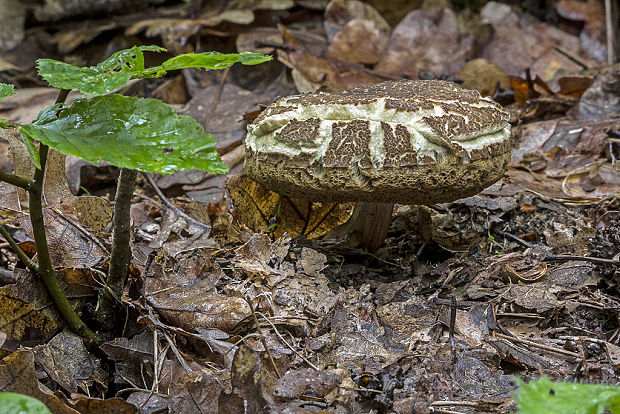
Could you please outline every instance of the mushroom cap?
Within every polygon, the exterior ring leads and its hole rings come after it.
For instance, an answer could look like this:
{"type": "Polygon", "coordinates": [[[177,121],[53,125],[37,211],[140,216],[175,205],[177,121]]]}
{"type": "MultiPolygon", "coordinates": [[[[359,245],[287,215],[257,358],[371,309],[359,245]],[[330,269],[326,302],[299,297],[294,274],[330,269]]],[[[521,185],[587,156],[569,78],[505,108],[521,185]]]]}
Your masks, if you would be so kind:
{"type": "Polygon", "coordinates": [[[502,177],[510,160],[511,143],[508,112],[490,98],[483,97],[476,91],[466,90],[446,81],[401,80],[360,87],[345,91],[328,93],[322,92],[278,98],[248,126],[244,173],[273,191],[293,197],[318,201],[361,201],[408,204],[430,204],[450,201],[476,194],[502,177]]]}

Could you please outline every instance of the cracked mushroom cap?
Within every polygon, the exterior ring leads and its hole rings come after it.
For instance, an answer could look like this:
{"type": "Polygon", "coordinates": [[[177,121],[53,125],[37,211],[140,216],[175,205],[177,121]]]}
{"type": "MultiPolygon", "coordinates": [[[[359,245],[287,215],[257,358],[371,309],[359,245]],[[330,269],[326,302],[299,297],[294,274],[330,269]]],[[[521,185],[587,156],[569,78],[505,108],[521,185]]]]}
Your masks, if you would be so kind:
{"type": "Polygon", "coordinates": [[[245,174],[276,192],[294,197],[318,201],[361,201],[408,204],[429,204],[451,201],[476,194],[502,177],[510,159],[511,144],[508,114],[490,98],[481,97],[477,91],[466,90],[446,81],[401,80],[360,87],[346,91],[328,93],[322,92],[278,98],[249,125],[246,140],[245,174]]]}

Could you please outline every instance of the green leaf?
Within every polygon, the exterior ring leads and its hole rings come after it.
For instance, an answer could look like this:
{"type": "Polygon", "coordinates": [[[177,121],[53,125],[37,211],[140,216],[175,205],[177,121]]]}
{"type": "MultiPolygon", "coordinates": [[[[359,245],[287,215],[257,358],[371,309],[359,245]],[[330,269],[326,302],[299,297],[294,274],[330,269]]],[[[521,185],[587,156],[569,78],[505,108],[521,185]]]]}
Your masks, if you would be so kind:
{"type": "Polygon", "coordinates": [[[31,414],[51,414],[47,407],[40,401],[29,396],[15,393],[0,393],[0,414],[14,414],[18,413],[31,414]]]}
{"type": "Polygon", "coordinates": [[[543,378],[526,384],[517,379],[519,390],[515,396],[519,409],[519,414],[531,414],[535,413],[558,414],[566,413],[577,414],[601,414],[607,409],[613,414],[620,414],[620,386],[614,386],[557,382],[553,382],[547,378],[543,378]]]}
{"type": "Polygon", "coordinates": [[[51,86],[63,89],[75,89],[89,95],[102,95],[122,86],[131,79],[142,77],[144,70],[144,51],[163,51],[167,49],[157,46],[136,46],[132,48],[119,51],[97,65],[89,67],[79,67],[52,59],[37,59],[38,74],[44,78],[51,86]]]}
{"type": "Polygon", "coordinates": [[[163,48],[158,46],[135,46],[130,49],[120,50],[96,66],[86,67],[79,67],[51,59],[40,59],[36,61],[39,73],[51,86],[63,89],[75,89],[89,95],[103,95],[122,86],[131,79],[142,78],[156,78],[165,75],[167,71],[188,68],[224,69],[238,62],[247,65],[255,65],[272,59],[271,57],[252,52],[243,52],[239,54],[222,54],[213,52],[182,54],[167,60],[161,65],[146,69],[144,65],[144,51],[167,51],[163,48]]]}
{"type": "Polygon", "coordinates": [[[69,108],[60,112],[54,120],[50,121],[46,118],[38,119],[30,125],[25,125],[18,128],[22,134],[39,141],[64,154],[72,154],[92,163],[97,164],[103,160],[117,166],[144,171],[168,174],[184,169],[199,169],[218,174],[228,172],[228,168],[220,159],[215,148],[215,140],[190,116],[180,116],[168,105],[158,100],[130,97],[113,94],[86,99],[79,99],[69,108]]]}
{"type": "MultiPolygon", "coordinates": [[[[39,125],[43,125],[56,120],[59,112],[67,106],[62,103],[55,104],[44,109],[38,114],[37,118],[34,122],[39,125]]],[[[26,131],[22,130],[18,127],[18,128],[22,134],[23,141],[26,147],[28,153],[31,159],[37,168],[41,169],[40,157],[38,149],[34,143],[35,138],[31,137],[26,131]]]]}
{"type": "Polygon", "coordinates": [[[19,130],[22,134],[23,141],[26,147],[28,153],[33,163],[35,164],[36,168],[41,169],[41,165],[39,153],[37,148],[34,143],[34,139],[26,132],[19,130]]]}
{"type": "Polygon", "coordinates": [[[0,83],[0,100],[1,100],[7,97],[14,95],[14,87],[12,84],[8,84],[0,83]]]}
{"type": "Polygon", "coordinates": [[[203,53],[198,53],[182,54],[167,60],[160,66],[150,68],[145,71],[147,73],[154,73],[156,77],[162,76],[168,71],[189,68],[208,69],[225,69],[231,66],[235,63],[239,62],[246,65],[255,65],[272,59],[272,57],[263,55],[259,53],[249,52],[243,52],[239,54],[223,54],[215,52],[205,52],[203,53]]]}

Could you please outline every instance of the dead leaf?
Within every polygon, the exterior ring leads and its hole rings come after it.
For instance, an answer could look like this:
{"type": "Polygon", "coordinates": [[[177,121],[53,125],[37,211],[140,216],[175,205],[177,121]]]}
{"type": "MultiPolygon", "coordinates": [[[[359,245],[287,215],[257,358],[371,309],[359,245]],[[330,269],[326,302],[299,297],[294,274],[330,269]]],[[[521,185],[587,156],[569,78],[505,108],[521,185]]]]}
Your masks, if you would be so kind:
{"type": "Polygon", "coordinates": [[[426,10],[419,9],[411,12],[394,28],[386,49],[375,67],[375,72],[400,77],[407,76],[414,79],[419,77],[420,71],[428,70],[437,78],[443,75],[454,73],[464,65],[466,57],[471,53],[473,45],[473,36],[460,32],[456,14],[448,8],[431,8],[426,10]]]}
{"type": "Polygon", "coordinates": [[[216,328],[229,333],[236,324],[249,315],[249,308],[244,299],[216,293],[214,287],[222,275],[222,271],[213,259],[202,254],[198,254],[184,259],[180,264],[181,271],[175,274],[164,273],[146,279],[144,283],[145,295],[150,305],[175,326],[181,327],[189,332],[193,332],[195,328],[211,329],[216,328]]]}
{"type": "MultiPolygon", "coordinates": [[[[51,261],[55,267],[76,268],[95,266],[109,255],[103,244],[93,235],[76,225],[69,216],[56,209],[44,208],[43,212],[51,261]]],[[[27,234],[32,235],[32,226],[28,217],[24,217],[19,220],[21,226],[27,234]]]]}
{"type": "Polygon", "coordinates": [[[255,182],[244,176],[231,176],[227,182],[226,187],[230,194],[238,216],[249,227],[256,232],[267,231],[272,231],[275,238],[281,237],[285,232],[294,237],[304,235],[310,239],[321,237],[327,233],[348,220],[352,212],[353,203],[323,203],[289,198],[265,189],[261,184],[255,182]]]}
{"type": "Polygon", "coordinates": [[[237,350],[233,359],[233,363],[231,371],[231,377],[232,393],[221,393],[219,399],[219,413],[226,414],[231,414],[240,412],[244,412],[248,414],[257,414],[263,411],[266,406],[263,396],[263,375],[261,365],[261,359],[258,353],[246,345],[242,345],[237,350]]]}
{"type": "Polygon", "coordinates": [[[382,31],[372,20],[361,20],[355,19],[349,21],[334,37],[327,50],[327,54],[332,58],[354,63],[364,63],[373,64],[378,62],[379,58],[388,42],[388,35],[387,31],[382,31]]]}
{"type": "Polygon", "coordinates": [[[304,396],[310,396],[316,398],[322,398],[328,395],[335,387],[339,386],[342,381],[344,370],[340,369],[334,369],[319,371],[309,368],[290,370],[285,373],[285,375],[278,379],[273,391],[276,398],[283,400],[294,400],[303,399],[304,396]]]}
{"type": "Polygon", "coordinates": [[[461,71],[456,74],[457,77],[463,80],[462,87],[468,89],[478,90],[484,96],[493,96],[497,90],[510,88],[510,80],[504,70],[495,64],[489,62],[484,59],[478,58],[467,62],[461,71]]]}
{"type": "Polygon", "coordinates": [[[485,47],[482,57],[502,67],[511,76],[521,76],[525,69],[530,69],[533,79],[537,76],[545,80],[549,80],[560,70],[567,72],[575,72],[584,68],[556,51],[553,47],[557,47],[566,53],[582,61],[588,66],[597,66],[586,55],[577,36],[572,35],[546,23],[538,22],[533,23],[526,17],[519,14],[508,5],[496,2],[489,2],[481,9],[481,16],[482,22],[492,25],[495,32],[491,40],[485,47]]]}
{"type": "Polygon", "coordinates": [[[27,8],[28,7],[21,2],[16,0],[2,0],[0,3],[0,51],[8,51],[19,45],[24,38],[24,27],[27,8]]]}
{"type": "Polygon", "coordinates": [[[90,355],[86,349],[81,338],[66,330],[55,336],[46,344],[35,347],[34,351],[35,355],[35,361],[42,366],[50,377],[66,391],[70,393],[74,393],[78,392],[78,386],[82,392],[86,392],[93,381],[92,377],[99,364],[97,360],[90,355]]]}
{"type": "MultiPolygon", "coordinates": [[[[62,324],[54,311],[46,309],[49,304],[44,305],[32,303],[21,298],[13,293],[9,287],[2,287],[0,290],[0,330],[6,334],[10,340],[19,341],[33,341],[31,340],[43,341],[49,339],[53,333],[57,331],[62,324]]],[[[40,284],[38,289],[45,289],[40,284]]]]}
{"type": "Polygon", "coordinates": [[[541,282],[537,282],[529,285],[512,285],[509,291],[504,295],[504,299],[528,310],[533,310],[538,313],[542,313],[562,305],[562,303],[557,299],[556,295],[551,291],[547,285],[541,282]]]}
{"type": "Polygon", "coordinates": [[[81,413],[107,413],[130,414],[135,414],[138,410],[136,406],[118,397],[109,398],[103,399],[77,396],[72,402],[72,406],[81,413]]]}
{"type": "Polygon", "coordinates": [[[69,407],[58,397],[53,392],[38,381],[34,366],[35,358],[33,352],[29,350],[22,350],[13,353],[0,361],[0,392],[14,392],[28,395],[41,401],[55,414],[77,414],[80,412],[69,407]]]}
{"type": "Polygon", "coordinates": [[[337,91],[351,88],[362,85],[374,83],[385,80],[385,76],[381,76],[369,71],[362,66],[345,62],[341,62],[323,57],[326,46],[324,39],[316,39],[312,42],[279,24],[279,26],[286,47],[278,50],[278,59],[285,65],[293,70],[293,78],[298,91],[302,93],[316,90],[320,86],[326,86],[328,90],[337,91]]]}
{"type": "Polygon", "coordinates": [[[580,38],[581,38],[583,49],[592,57],[600,61],[604,61],[606,54],[606,39],[605,16],[605,9],[601,2],[594,0],[581,1],[569,0],[561,0],[554,3],[554,7],[559,16],[572,21],[585,22],[580,38]]]}
{"type": "Polygon", "coordinates": [[[567,75],[559,78],[558,83],[561,89],[557,92],[560,94],[572,96],[577,98],[581,97],[586,90],[591,86],[594,80],[593,76],[583,75],[567,75]]]}
{"type": "Polygon", "coordinates": [[[270,241],[268,236],[264,234],[254,234],[247,242],[235,250],[235,265],[240,267],[246,273],[251,276],[266,276],[272,273],[276,273],[276,270],[269,266],[268,263],[271,257],[270,241]]]}

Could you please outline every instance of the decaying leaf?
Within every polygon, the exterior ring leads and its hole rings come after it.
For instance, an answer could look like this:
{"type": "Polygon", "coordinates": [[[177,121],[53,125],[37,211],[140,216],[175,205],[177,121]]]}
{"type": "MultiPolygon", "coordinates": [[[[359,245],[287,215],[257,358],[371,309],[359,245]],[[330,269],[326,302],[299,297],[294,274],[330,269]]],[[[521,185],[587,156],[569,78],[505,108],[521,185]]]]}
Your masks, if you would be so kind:
{"type": "Polygon", "coordinates": [[[493,96],[498,89],[508,89],[510,85],[509,77],[503,69],[497,65],[489,62],[485,59],[479,58],[467,62],[461,71],[456,74],[457,77],[463,80],[462,87],[469,89],[477,90],[484,96],[493,96]]]}
{"type": "Polygon", "coordinates": [[[6,333],[9,339],[22,341],[35,339],[42,340],[48,339],[61,325],[61,322],[54,316],[54,312],[45,309],[22,299],[13,294],[7,286],[0,288],[0,331],[6,333]]]}
{"type": "Polygon", "coordinates": [[[38,364],[42,365],[46,372],[59,384],[68,392],[73,393],[78,392],[78,387],[83,390],[87,390],[89,383],[92,384],[92,377],[96,369],[98,364],[97,360],[91,358],[83,343],[81,338],[70,332],[65,330],[54,337],[46,344],[35,348],[35,359],[38,364]]]}
{"type": "Polygon", "coordinates": [[[33,352],[29,350],[21,350],[11,354],[0,361],[0,377],[2,380],[0,383],[0,392],[13,392],[26,394],[43,402],[53,413],[62,414],[77,414],[78,412],[68,406],[48,388],[38,381],[35,369],[35,358],[33,352]]]}
{"type": "Polygon", "coordinates": [[[338,226],[345,223],[349,219],[353,207],[352,203],[330,203],[312,202],[283,196],[268,190],[261,185],[244,176],[235,175],[229,178],[226,185],[234,204],[237,214],[246,225],[256,232],[267,231],[272,231],[275,238],[279,238],[286,232],[294,237],[304,235],[310,239],[321,237],[338,226]]]}

